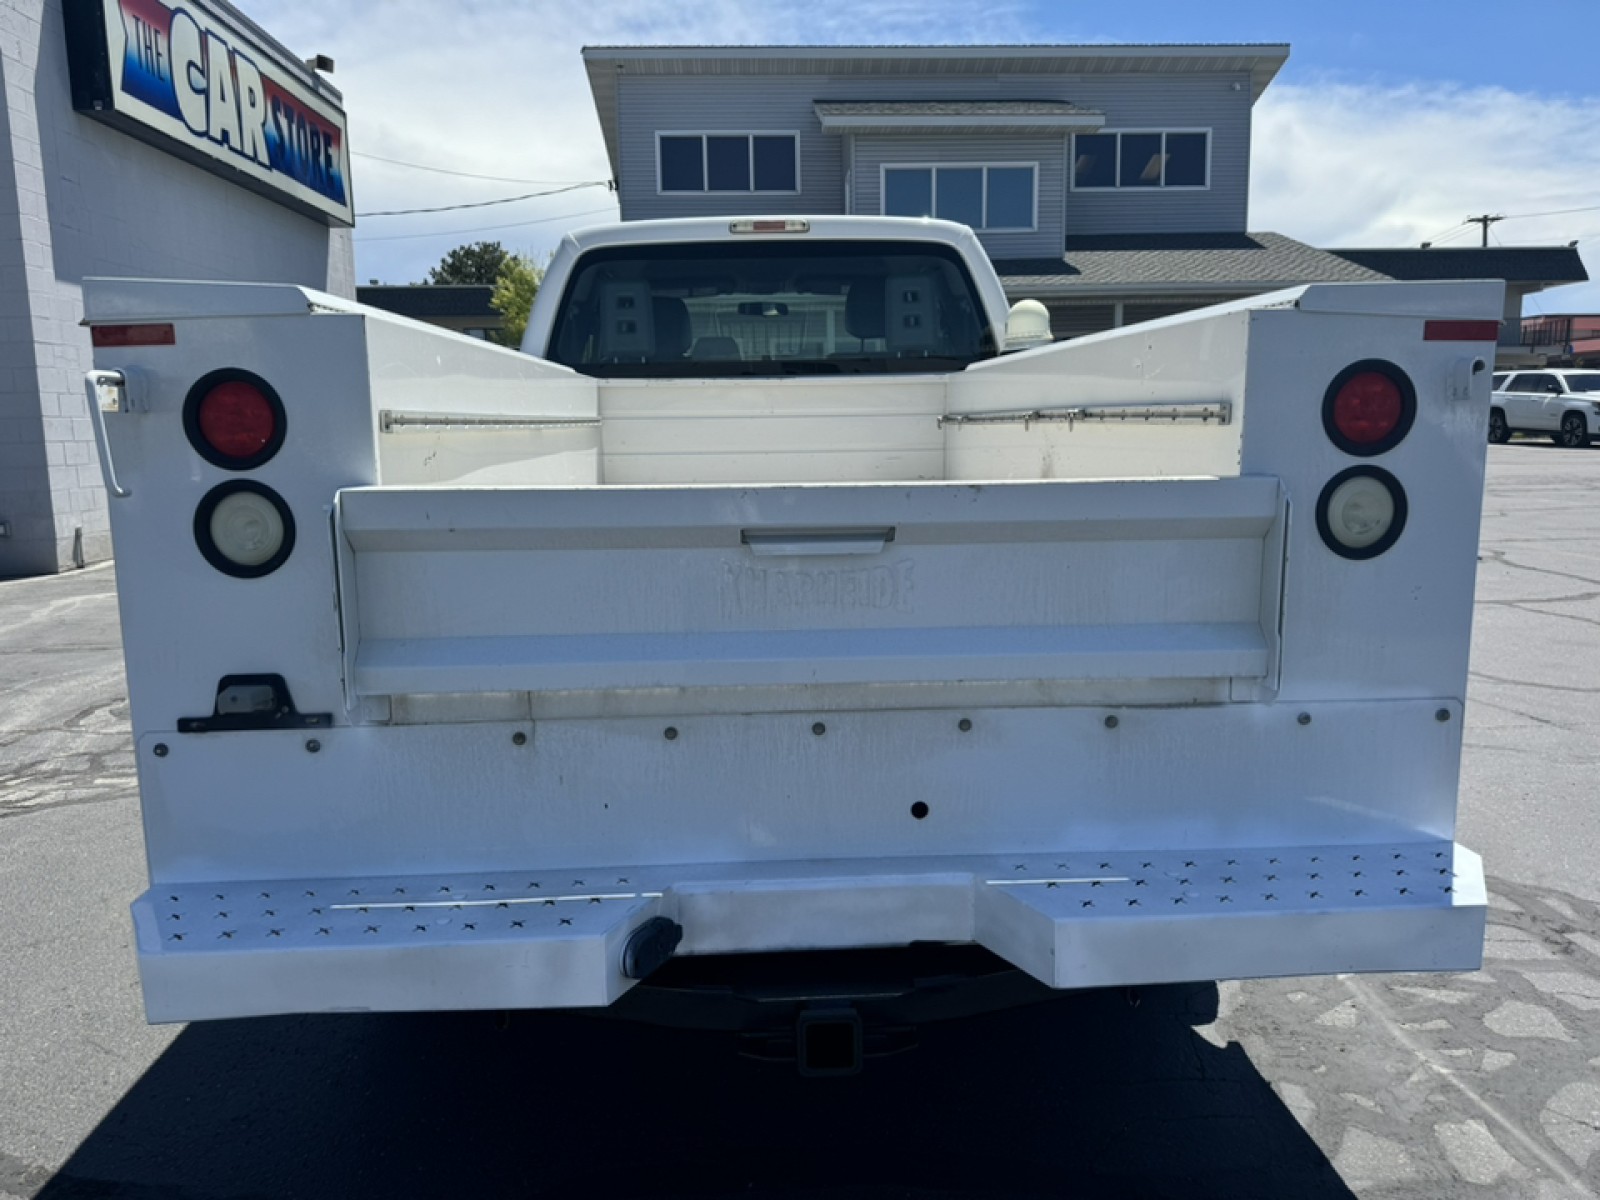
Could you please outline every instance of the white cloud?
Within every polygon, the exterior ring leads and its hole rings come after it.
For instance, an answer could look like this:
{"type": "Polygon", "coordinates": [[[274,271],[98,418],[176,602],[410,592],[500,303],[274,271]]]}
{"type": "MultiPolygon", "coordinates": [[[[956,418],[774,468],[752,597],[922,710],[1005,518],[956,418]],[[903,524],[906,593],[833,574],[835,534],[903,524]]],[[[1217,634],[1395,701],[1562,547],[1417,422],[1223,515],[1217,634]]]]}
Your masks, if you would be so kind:
{"type": "MultiPolygon", "coordinates": [[[[1427,240],[1450,246],[1476,246],[1482,237],[1478,226],[1463,226],[1464,217],[1485,213],[1518,217],[1491,226],[1491,245],[1562,245],[1577,237],[1590,274],[1600,280],[1600,145],[1593,137],[1595,102],[1555,96],[1533,97],[1497,88],[1363,86],[1326,80],[1274,85],[1257,105],[1253,122],[1251,228],[1278,231],[1319,246],[1416,246],[1427,240]]],[[[1600,283],[1552,290],[1535,296],[1533,305],[1548,311],[1600,310],[1600,283]]]]}

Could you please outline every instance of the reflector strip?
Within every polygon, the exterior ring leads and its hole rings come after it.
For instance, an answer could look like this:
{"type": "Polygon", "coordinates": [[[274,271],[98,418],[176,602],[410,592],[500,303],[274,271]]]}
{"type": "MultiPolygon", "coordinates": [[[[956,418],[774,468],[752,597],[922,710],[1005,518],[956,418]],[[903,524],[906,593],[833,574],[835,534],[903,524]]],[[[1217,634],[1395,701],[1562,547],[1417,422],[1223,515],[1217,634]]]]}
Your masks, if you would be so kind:
{"type": "Polygon", "coordinates": [[[157,324],[109,325],[96,325],[91,327],[91,339],[93,347],[100,348],[171,345],[175,345],[175,329],[171,323],[157,324]]]}
{"type": "Polygon", "coordinates": [[[1427,320],[1425,324],[1424,341],[1497,341],[1501,322],[1490,320],[1474,321],[1466,320],[1427,320]]]}

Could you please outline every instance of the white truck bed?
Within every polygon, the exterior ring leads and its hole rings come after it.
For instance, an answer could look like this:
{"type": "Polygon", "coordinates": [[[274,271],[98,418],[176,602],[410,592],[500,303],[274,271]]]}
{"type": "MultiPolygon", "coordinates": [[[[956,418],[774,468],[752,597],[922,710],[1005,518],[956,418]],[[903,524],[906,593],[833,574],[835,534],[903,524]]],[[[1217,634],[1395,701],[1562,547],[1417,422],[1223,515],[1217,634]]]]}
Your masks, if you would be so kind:
{"type": "Polygon", "coordinates": [[[90,324],[173,322],[176,343],[101,351],[99,365],[129,374],[105,444],[131,494],[111,504],[151,885],[133,908],[148,1012],[157,1021],[308,1011],[607,1005],[635,983],[621,968],[629,938],[657,918],[682,927],[682,956],[975,942],[1056,988],[1341,971],[1472,969],[1480,957],[1485,899],[1481,862],[1453,841],[1488,384],[1471,366],[1483,347],[1429,334],[1429,322],[1499,318],[1495,285],[1315,286],[904,382],[787,380],[748,394],[731,381],[601,381],[297,289],[91,281],[85,291],[90,324]],[[229,578],[200,561],[191,527],[201,498],[237,477],[197,460],[178,415],[193,381],[222,366],[269,379],[290,415],[283,451],[248,477],[280,495],[299,528],[293,554],[262,579],[229,578]],[[1352,462],[1322,431],[1324,390],[1354,360],[1396,363],[1417,385],[1416,428],[1378,461],[1410,496],[1408,524],[1393,550],[1361,563],[1332,554],[1317,531],[1319,496],[1352,462]],[[306,725],[230,730],[207,724],[222,679],[254,672],[282,676],[306,725]],[[883,453],[886,428],[904,433],[903,453],[883,453]]]}

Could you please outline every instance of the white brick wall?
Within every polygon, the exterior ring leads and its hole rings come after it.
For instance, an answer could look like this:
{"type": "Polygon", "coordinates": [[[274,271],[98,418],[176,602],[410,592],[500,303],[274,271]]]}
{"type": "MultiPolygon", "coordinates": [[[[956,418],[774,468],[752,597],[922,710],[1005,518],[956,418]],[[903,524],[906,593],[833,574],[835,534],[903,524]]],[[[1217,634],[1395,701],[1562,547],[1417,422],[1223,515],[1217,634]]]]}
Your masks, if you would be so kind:
{"type": "Polygon", "coordinates": [[[0,0],[0,193],[0,518],[11,530],[0,542],[0,577],[52,572],[73,566],[75,552],[87,563],[111,557],[108,514],[82,388],[82,373],[92,365],[87,332],[82,328],[81,279],[94,275],[295,282],[354,297],[353,249],[349,237],[77,113],[72,110],[60,0],[0,0]]]}

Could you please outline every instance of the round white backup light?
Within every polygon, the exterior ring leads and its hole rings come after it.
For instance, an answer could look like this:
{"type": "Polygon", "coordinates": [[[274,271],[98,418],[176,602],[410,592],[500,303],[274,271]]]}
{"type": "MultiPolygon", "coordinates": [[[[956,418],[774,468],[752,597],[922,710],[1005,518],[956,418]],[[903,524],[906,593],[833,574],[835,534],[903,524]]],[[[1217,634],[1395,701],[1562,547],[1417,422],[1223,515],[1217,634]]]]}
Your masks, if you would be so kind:
{"type": "Polygon", "coordinates": [[[1331,533],[1341,544],[1351,548],[1364,549],[1379,541],[1392,526],[1396,509],[1393,495],[1380,481],[1369,476],[1358,476],[1339,485],[1330,496],[1328,507],[1328,522],[1331,533]]]}
{"type": "Polygon", "coordinates": [[[220,485],[205,495],[195,513],[194,534],[199,551],[215,569],[239,578],[256,578],[272,573],[289,558],[295,543],[295,523],[287,505],[275,491],[257,482],[243,480],[220,485]]]}
{"type": "Polygon", "coordinates": [[[225,496],[216,506],[211,515],[209,525],[212,541],[220,553],[233,562],[242,566],[257,567],[271,560],[282,547],[285,534],[284,522],[277,509],[267,497],[257,493],[240,491],[225,496]]]}
{"type": "Polygon", "coordinates": [[[1386,551],[1398,540],[1406,522],[1407,504],[1404,490],[1393,475],[1377,467],[1356,467],[1336,475],[1323,489],[1317,505],[1317,523],[1325,544],[1342,557],[1353,559],[1372,558],[1386,551]]]}

